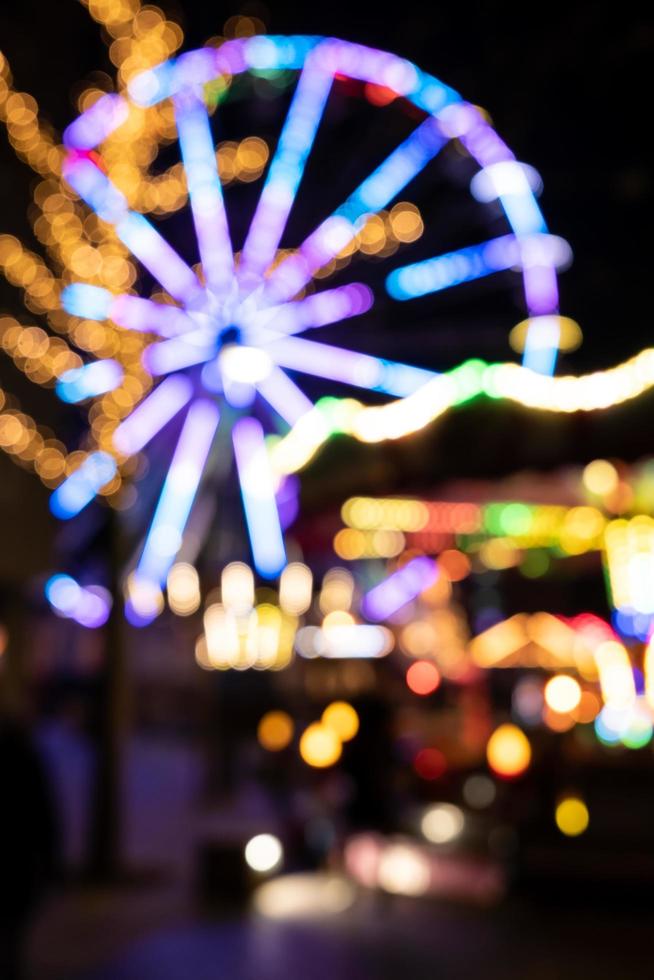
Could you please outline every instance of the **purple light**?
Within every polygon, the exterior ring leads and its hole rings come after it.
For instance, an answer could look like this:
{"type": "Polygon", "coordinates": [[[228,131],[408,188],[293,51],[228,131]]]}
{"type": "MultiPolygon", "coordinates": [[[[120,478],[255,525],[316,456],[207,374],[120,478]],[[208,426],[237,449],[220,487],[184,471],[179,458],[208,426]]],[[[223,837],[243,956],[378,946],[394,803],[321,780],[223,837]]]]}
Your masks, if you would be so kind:
{"type": "Polygon", "coordinates": [[[153,344],[144,351],[142,357],[142,362],[145,368],[154,376],[162,375],[209,360],[216,351],[216,345],[204,331],[186,334],[184,339],[172,339],[153,344]]]}
{"type": "Polygon", "coordinates": [[[275,256],[306,165],[333,81],[332,75],[311,67],[310,55],[299,79],[259,201],[242,252],[239,277],[244,279],[261,277],[275,256]]]}
{"type": "Polygon", "coordinates": [[[338,39],[326,39],[316,51],[316,63],[335,73],[345,74],[352,78],[373,82],[388,88],[401,95],[408,95],[419,87],[419,73],[413,64],[390,53],[338,39]]]}
{"type": "Polygon", "coordinates": [[[368,592],[362,600],[362,610],[366,618],[374,622],[379,622],[391,616],[414,599],[423,591],[434,583],[439,575],[436,562],[423,555],[410,561],[368,592]]]}
{"type": "Polygon", "coordinates": [[[46,598],[56,614],[62,617],[71,619],[88,628],[98,628],[106,623],[112,606],[112,600],[109,592],[101,586],[93,586],[82,587],[70,576],[63,574],[56,574],[47,581],[45,587],[46,598]]]}
{"type": "Polygon", "coordinates": [[[282,367],[359,387],[382,391],[397,396],[405,396],[437,377],[433,372],[364,354],[296,337],[288,337],[268,344],[266,349],[282,367]]]}
{"type": "Polygon", "coordinates": [[[200,302],[204,292],[195,274],[144,216],[135,212],[128,212],[115,225],[116,234],[131,252],[151,273],[171,296],[188,306],[200,302]]]}
{"type": "MultiPolygon", "coordinates": [[[[264,332],[273,331],[288,334],[297,333],[307,329],[317,328],[365,313],[372,307],[374,299],[373,294],[369,287],[359,283],[353,283],[312,295],[301,301],[282,305],[270,318],[265,320],[264,332]]],[[[274,311],[265,311],[269,314],[274,311]]]]}
{"type": "Polygon", "coordinates": [[[202,264],[209,288],[219,294],[224,293],[233,281],[233,255],[213,141],[206,107],[203,101],[196,96],[194,92],[176,96],[175,111],[181,151],[187,179],[191,206],[202,264]]]}
{"type": "Polygon", "coordinates": [[[299,512],[299,503],[300,481],[295,475],[290,475],[283,478],[275,495],[276,502],[281,526],[285,531],[295,520],[299,512]]]}
{"type": "Polygon", "coordinates": [[[195,322],[181,309],[172,305],[160,304],[140,297],[124,294],[114,298],[108,313],[109,317],[116,323],[124,328],[141,332],[153,332],[165,337],[174,337],[197,328],[195,322]]]}
{"type": "Polygon", "coordinates": [[[114,94],[105,94],[80,116],[64,131],[63,142],[67,147],[82,150],[91,150],[102,142],[129,117],[129,105],[122,96],[114,94]]]}
{"type": "Polygon", "coordinates": [[[559,293],[555,267],[543,265],[539,266],[523,267],[523,279],[526,303],[531,315],[544,315],[558,311],[559,293]]]}
{"type": "Polygon", "coordinates": [[[244,417],[236,423],[232,431],[233,445],[255,568],[263,578],[275,578],[287,563],[282,532],[275,497],[275,493],[269,459],[265,444],[263,430],[259,422],[251,417],[244,417]]]}
{"type": "Polygon", "coordinates": [[[209,400],[197,400],[190,407],[174,453],[136,571],[136,576],[152,583],[163,584],[182,541],[182,537],[199,485],[219,421],[218,407],[209,400]]]}
{"type": "Polygon", "coordinates": [[[141,450],[181,409],[191,398],[193,390],[191,382],[182,376],[177,375],[163,381],[151,394],[146,397],[116,429],[113,436],[114,447],[121,453],[131,455],[141,450]]]}

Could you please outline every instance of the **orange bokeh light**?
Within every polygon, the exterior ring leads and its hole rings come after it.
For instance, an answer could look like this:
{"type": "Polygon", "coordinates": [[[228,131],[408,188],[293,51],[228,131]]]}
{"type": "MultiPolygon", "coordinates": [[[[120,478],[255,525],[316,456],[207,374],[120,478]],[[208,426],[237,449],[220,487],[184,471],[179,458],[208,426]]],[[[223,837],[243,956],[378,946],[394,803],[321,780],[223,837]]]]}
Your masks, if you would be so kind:
{"type": "Polygon", "coordinates": [[[425,696],[434,692],[440,684],[441,678],[437,667],[432,662],[421,660],[411,665],[408,669],[406,675],[406,681],[407,685],[412,692],[421,696],[425,696]]]}

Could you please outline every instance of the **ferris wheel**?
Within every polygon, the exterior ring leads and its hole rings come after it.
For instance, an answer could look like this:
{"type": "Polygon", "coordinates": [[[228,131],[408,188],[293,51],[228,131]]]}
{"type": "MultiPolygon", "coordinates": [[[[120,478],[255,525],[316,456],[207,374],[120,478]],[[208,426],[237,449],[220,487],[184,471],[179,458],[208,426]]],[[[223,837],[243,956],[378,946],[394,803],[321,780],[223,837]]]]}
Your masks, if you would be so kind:
{"type": "MultiPolygon", "coordinates": [[[[533,168],[517,161],[483,113],[437,79],[393,54],[332,38],[254,36],[192,51],[134,77],[125,95],[106,94],[78,117],[66,131],[65,181],[112,229],[142,266],[142,293],[116,292],[81,281],[67,285],[61,296],[66,312],[90,320],[106,320],[144,337],[142,363],[154,380],[152,389],[115,428],[111,450],[97,449],[54,491],[50,507],[64,520],[77,515],[112,478],[123,461],[160,439],[174,446],[132,578],[142,595],[160,589],[181,547],[191,511],[213,467],[225,468],[224,453],[233,456],[255,568],[262,578],[275,579],[287,562],[277,499],[278,488],[266,444],[267,432],[284,433],[309,417],[316,396],[329,391],[365,390],[373,402],[410,395],[429,383],[444,366],[438,346],[438,323],[455,319],[469,302],[473,317],[481,302],[468,285],[483,280],[483,305],[492,307],[497,323],[518,328],[526,367],[551,374],[561,340],[557,272],[571,260],[568,244],[549,233],[536,199],[541,181],[533,168]],[[149,218],[111,181],[102,153],[107,141],[127,125],[133,111],[169,113],[177,134],[153,165],[179,160],[187,187],[191,221],[149,218]],[[260,183],[225,194],[215,145],[226,133],[249,134],[255,127],[275,149],[260,183]],[[414,364],[385,355],[406,348],[410,335],[416,335],[414,364]]],[[[96,360],[61,377],[57,389],[67,401],[80,402],[121,386],[126,370],[117,359],[96,360]]],[[[135,619],[149,620],[147,597],[135,619]]]]}

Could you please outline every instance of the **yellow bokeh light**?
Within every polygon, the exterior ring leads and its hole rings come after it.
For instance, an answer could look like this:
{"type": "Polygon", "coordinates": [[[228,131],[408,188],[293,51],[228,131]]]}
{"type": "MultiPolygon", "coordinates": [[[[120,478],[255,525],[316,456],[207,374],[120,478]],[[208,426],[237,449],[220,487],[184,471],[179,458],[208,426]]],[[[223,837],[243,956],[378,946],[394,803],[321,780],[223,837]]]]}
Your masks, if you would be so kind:
{"type": "Polygon", "coordinates": [[[530,743],[525,734],[516,725],[506,723],[499,726],[492,734],[486,746],[486,753],[489,766],[497,775],[507,778],[517,777],[523,773],[529,766],[532,754],[530,743]]]}
{"type": "Polygon", "coordinates": [[[303,761],[313,768],[326,768],[335,764],[342,755],[342,744],[340,739],[333,729],[322,723],[314,723],[309,725],[300,738],[299,749],[303,761]]]}
{"type": "Polygon", "coordinates": [[[612,493],[616,488],[619,481],[619,477],[616,469],[609,461],[601,459],[597,459],[588,464],[584,469],[582,478],[585,486],[589,492],[598,496],[603,496],[612,493]]]}
{"type": "Polygon", "coordinates": [[[294,734],[294,722],[285,711],[269,711],[260,719],[257,730],[258,741],[264,749],[275,752],[284,750],[290,743],[294,734]]]}
{"type": "Polygon", "coordinates": [[[359,729],[359,718],[355,709],[348,702],[338,701],[330,704],[323,713],[322,718],[322,723],[326,726],[334,731],[341,741],[349,741],[355,737],[359,729]]]}
{"type": "Polygon", "coordinates": [[[545,686],[544,695],[547,705],[554,711],[562,714],[571,712],[578,707],[581,699],[581,688],[579,684],[572,676],[561,674],[551,678],[545,686]]]}
{"type": "Polygon", "coordinates": [[[558,828],[564,835],[572,837],[581,835],[587,828],[589,824],[589,812],[587,807],[583,801],[578,798],[572,797],[568,797],[557,804],[555,811],[555,821],[558,828]]]}

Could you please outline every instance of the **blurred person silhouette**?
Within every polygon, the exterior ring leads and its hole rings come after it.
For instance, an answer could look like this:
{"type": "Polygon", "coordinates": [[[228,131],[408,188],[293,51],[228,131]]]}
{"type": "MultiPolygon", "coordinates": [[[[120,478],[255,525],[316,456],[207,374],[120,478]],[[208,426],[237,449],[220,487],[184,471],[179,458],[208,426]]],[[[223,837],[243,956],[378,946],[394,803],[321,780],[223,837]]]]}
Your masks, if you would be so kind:
{"type": "Polygon", "coordinates": [[[57,864],[58,838],[55,810],[46,773],[29,731],[16,712],[7,708],[0,680],[0,980],[19,980],[23,975],[23,957],[28,930],[45,889],[54,876],[57,864]]]}

